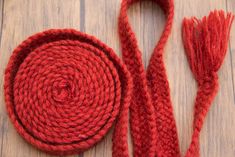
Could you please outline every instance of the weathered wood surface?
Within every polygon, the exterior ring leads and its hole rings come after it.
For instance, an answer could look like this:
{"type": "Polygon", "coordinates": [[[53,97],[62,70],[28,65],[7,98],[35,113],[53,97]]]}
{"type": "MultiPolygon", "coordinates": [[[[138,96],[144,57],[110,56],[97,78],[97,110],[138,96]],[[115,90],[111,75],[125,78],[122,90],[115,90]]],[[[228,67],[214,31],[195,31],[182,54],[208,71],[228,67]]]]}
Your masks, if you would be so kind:
{"type": "MultiPolygon", "coordinates": [[[[0,157],[47,157],[51,156],[36,149],[28,144],[18,135],[7,117],[6,112],[3,91],[3,76],[6,65],[13,49],[23,40],[30,35],[43,30],[51,28],[74,28],[95,36],[113,48],[118,55],[120,55],[120,46],[117,31],[117,17],[119,13],[120,4],[120,0],[66,0],[0,0],[0,40],[1,44],[0,55],[0,137],[0,157]]],[[[196,92],[196,85],[188,65],[181,40],[181,24],[183,17],[187,17],[192,16],[201,17],[208,14],[210,10],[217,9],[223,9],[235,13],[235,0],[175,0],[175,17],[173,30],[166,48],[165,55],[165,62],[171,89],[171,95],[174,106],[174,111],[177,123],[182,154],[184,154],[190,142],[192,129],[193,104],[196,92]]],[[[201,136],[201,157],[235,157],[235,97],[234,93],[235,85],[235,23],[232,27],[229,49],[224,63],[219,73],[220,83],[220,89],[206,120],[201,136]]],[[[129,16],[140,46],[146,67],[150,56],[156,42],[160,36],[163,29],[165,20],[162,11],[156,5],[151,2],[143,2],[132,7],[129,11],[129,16]]],[[[97,146],[80,155],[75,155],[71,157],[111,157],[111,139],[112,133],[110,132],[97,146]]]]}

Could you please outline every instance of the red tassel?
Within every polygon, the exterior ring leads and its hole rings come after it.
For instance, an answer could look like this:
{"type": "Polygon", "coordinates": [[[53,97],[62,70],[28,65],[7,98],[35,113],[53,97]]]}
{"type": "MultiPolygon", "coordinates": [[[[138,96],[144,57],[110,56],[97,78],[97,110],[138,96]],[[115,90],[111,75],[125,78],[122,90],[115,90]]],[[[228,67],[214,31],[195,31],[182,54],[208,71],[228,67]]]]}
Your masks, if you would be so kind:
{"type": "Polygon", "coordinates": [[[204,17],[201,21],[195,18],[189,19],[184,19],[183,24],[183,39],[187,57],[192,71],[198,83],[198,90],[196,99],[195,103],[194,118],[193,127],[194,127],[192,139],[190,146],[186,154],[186,157],[200,157],[199,144],[199,137],[203,122],[214,98],[217,92],[218,86],[218,78],[216,73],[219,69],[224,59],[227,49],[228,41],[231,27],[234,16],[230,13],[226,14],[222,11],[215,11],[210,13],[209,17],[204,17]]]}
{"type": "Polygon", "coordinates": [[[215,11],[210,13],[209,17],[204,17],[201,21],[195,18],[189,19],[184,19],[183,24],[183,38],[187,56],[192,70],[197,80],[202,78],[209,74],[209,73],[218,71],[222,63],[227,50],[229,35],[231,26],[234,16],[230,13],[226,14],[222,11],[215,11]]]}

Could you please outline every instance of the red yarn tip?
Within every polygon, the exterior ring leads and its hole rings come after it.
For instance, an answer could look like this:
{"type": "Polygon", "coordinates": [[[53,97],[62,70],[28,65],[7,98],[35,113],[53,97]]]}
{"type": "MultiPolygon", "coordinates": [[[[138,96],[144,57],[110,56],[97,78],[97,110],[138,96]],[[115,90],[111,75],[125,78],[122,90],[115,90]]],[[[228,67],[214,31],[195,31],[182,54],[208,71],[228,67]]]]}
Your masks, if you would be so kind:
{"type": "Polygon", "coordinates": [[[226,54],[229,37],[231,27],[234,16],[230,13],[224,13],[224,11],[212,11],[208,17],[204,17],[200,20],[194,17],[190,19],[183,19],[183,39],[184,45],[189,63],[192,70],[197,80],[203,79],[204,77],[209,76],[214,73],[217,72],[221,65],[226,54]]]}

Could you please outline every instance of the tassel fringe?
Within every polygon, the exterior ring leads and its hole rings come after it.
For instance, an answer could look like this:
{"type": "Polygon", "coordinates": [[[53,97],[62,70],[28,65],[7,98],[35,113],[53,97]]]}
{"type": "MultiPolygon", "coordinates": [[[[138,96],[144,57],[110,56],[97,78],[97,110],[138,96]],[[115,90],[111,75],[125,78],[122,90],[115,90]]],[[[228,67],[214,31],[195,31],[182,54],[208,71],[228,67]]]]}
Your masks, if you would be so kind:
{"type": "Polygon", "coordinates": [[[224,13],[224,11],[212,11],[208,17],[204,17],[200,20],[196,18],[186,19],[183,20],[183,39],[186,52],[191,69],[195,76],[197,80],[204,79],[202,78],[207,77],[215,72],[217,72],[221,65],[225,56],[227,49],[228,42],[230,30],[234,16],[230,13],[224,13]]]}

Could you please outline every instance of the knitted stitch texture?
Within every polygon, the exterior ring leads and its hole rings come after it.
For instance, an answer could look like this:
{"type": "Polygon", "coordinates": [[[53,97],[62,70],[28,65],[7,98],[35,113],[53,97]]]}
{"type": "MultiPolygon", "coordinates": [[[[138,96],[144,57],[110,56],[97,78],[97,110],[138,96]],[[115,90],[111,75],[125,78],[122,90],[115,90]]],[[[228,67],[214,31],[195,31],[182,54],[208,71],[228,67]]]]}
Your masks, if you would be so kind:
{"type": "Polygon", "coordinates": [[[121,9],[119,19],[119,31],[122,47],[122,53],[124,62],[127,66],[133,78],[134,86],[130,109],[131,132],[134,146],[134,157],[154,157],[156,156],[179,157],[179,148],[176,125],[174,120],[173,111],[170,98],[169,86],[163,61],[163,57],[164,47],[171,31],[174,13],[174,6],[172,0],[153,0],[164,10],[167,20],[164,30],[160,39],[153,52],[146,73],[141,58],[141,53],[138,47],[137,41],[135,36],[128,21],[127,10],[134,2],[138,2],[138,0],[122,0],[121,9]]]}
{"type": "Polygon", "coordinates": [[[119,139],[118,145],[127,146],[127,120],[130,97],[132,87],[132,80],[128,71],[115,54],[112,49],[108,47],[95,38],[74,30],[68,29],[62,30],[50,30],[31,36],[15,49],[9,61],[5,74],[5,82],[4,87],[6,104],[8,113],[16,129],[28,142],[42,150],[54,154],[60,155],[80,153],[91,147],[102,139],[117,118],[116,130],[119,130],[115,134],[119,139]]]}

